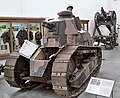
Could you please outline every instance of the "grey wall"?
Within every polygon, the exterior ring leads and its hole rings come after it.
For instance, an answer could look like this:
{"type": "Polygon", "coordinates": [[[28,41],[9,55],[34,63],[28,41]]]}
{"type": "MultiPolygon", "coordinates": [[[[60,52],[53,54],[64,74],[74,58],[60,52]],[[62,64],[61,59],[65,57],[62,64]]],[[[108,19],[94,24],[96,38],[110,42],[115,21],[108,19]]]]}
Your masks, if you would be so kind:
{"type": "Polygon", "coordinates": [[[1,0],[0,14],[1,12],[0,16],[19,16],[36,17],[57,17],[57,15],[56,15],[58,11],[65,10],[68,5],[69,4],[74,6],[74,11],[73,9],[74,14],[80,16],[81,18],[88,19],[92,19],[95,12],[100,10],[100,7],[103,6],[105,8],[107,8],[107,0],[1,0]]]}
{"type": "Polygon", "coordinates": [[[62,10],[65,10],[66,8],[69,4],[73,6],[74,8],[73,12],[75,16],[79,16],[81,20],[82,19],[86,19],[90,20],[89,24],[90,32],[93,32],[94,22],[94,15],[98,10],[100,13],[100,7],[105,7],[103,8],[107,11],[111,10],[115,10],[118,16],[118,22],[120,25],[119,16],[120,12],[119,9],[120,1],[118,0],[0,0],[1,1],[0,12],[0,16],[11,16],[28,17],[49,17],[53,18],[53,17],[57,18],[57,13],[62,10]]]}

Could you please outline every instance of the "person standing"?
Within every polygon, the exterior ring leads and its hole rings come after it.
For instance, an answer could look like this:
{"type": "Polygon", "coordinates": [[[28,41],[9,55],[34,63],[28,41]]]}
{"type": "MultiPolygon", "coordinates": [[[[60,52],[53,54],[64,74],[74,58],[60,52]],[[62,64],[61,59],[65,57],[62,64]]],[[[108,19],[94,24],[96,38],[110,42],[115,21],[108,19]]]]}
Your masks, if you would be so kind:
{"type": "Polygon", "coordinates": [[[35,36],[36,44],[40,46],[41,46],[42,33],[39,31],[39,28],[37,28],[37,33],[36,31],[35,36]]]}
{"type": "MultiPolygon", "coordinates": [[[[32,32],[32,28],[30,28],[30,30],[29,30],[29,41],[32,41],[33,40],[33,32],[32,32]]],[[[28,30],[28,29],[27,30],[28,30]]],[[[28,31],[27,31],[28,32],[28,31]]]]}
{"type": "MultiPolygon", "coordinates": [[[[10,33],[10,29],[9,27],[7,31],[4,31],[4,32],[1,37],[2,38],[3,38],[4,45],[6,43],[9,43],[9,47],[10,47],[12,47],[11,46],[10,33]]],[[[12,33],[12,37],[11,35],[12,39],[13,47],[14,49],[15,41],[15,40],[13,32],[12,33]]],[[[11,52],[11,48],[10,48],[10,50],[11,52]]]]}
{"type": "Polygon", "coordinates": [[[16,37],[17,39],[18,37],[18,42],[21,48],[22,44],[23,46],[24,40],[28,39],[28,37],[27,32],[23,26],[22,26],[20,31],[18,33],[16,37]]]}

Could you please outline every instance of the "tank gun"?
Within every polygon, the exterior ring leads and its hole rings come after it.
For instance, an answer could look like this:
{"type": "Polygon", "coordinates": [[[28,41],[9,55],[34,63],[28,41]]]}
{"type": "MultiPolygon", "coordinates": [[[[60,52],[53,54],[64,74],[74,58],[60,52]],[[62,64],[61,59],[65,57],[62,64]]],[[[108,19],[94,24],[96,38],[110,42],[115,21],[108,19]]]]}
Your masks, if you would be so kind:
{"type": "Polygon", "coordinates": [[[48,28],[51,32],[54,28],[56,26],[52,23],[51,23],[44,21],[42,25],[43,27],[48,28]]]}

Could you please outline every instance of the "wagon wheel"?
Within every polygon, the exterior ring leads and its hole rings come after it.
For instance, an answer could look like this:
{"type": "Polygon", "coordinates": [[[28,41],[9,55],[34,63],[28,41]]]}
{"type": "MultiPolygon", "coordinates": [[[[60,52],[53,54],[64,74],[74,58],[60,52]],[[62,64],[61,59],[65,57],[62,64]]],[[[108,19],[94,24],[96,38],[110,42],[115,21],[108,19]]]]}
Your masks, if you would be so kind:
{"type": "Polygon", "coordinates": [[[113,37],[111,37],[110,40],[110,46],[112,50],[115,46],[115,41],[113,37]]]}
{"type": "Polygon", "coordinates": [[[98,27],[99,26],[98,22],[100,18],[100,14],[101,13],[97,12],[94,17],[94,21],[96,26],[98,27]]]}

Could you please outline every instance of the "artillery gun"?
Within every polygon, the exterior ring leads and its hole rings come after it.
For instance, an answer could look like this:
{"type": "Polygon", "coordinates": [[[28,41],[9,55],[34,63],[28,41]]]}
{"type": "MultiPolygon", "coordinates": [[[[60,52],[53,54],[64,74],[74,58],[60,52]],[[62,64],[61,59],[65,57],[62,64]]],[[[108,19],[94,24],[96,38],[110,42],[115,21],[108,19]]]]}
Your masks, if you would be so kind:
{"type": "Polygon", "coordinates": [[[103,43],[106,48],[107,48],[108,45],[112,50],[115,46],[118,46],[117,40],[118,36],[118,33],[116,31],[116,21],[117,17],[116,16],[116,12],[114,11],[109,11],[107,14],[106,10],[105,12],[102,6],[101,8],[101,13],[97,12],[96,13],[94,18],[95,26],[94,30],[93,35],[94,42],[97,42],[97,46],[98,45],[101,43],[99,42],[103,43]],[[109,33],[106,35],[105,36],[105,31],[103,32],[102,33],[99,27],[102,26],[102,25],[106,27],[108,29],[109,33]]]}
{"type": "Polygon", "coordinates": [[[43,22],[43,26],[47,28],[48,28],[46,32],[47,36],[44,40],[44,45],[40,47],[38,47],[36,51],[31,55],[30,59],[20,55],[18,51],[14,51],[7,60],[4,68],[4,72],[5,78],[10,85],[15,87],[24,88],[29,88],[33,86],[38,83],[43,84],[52,85],[52,89],[59,95],[66,97],[73,97],[77,96],[83,92],[87,85],[91,76],[96,76],[99,72],[101,64],[102,55],[100,47],[96,47],[92,45],[92,39],[89,33],[87,32],[83,32],[79,31],[80,27],[79,28],[80,21],[78,17],[76,18],[72,18],[72,12],[68,11],[63,11],[59,13],[58,12],[59,18],[56,20],[52,20],[45,22],[43,22]]]}

